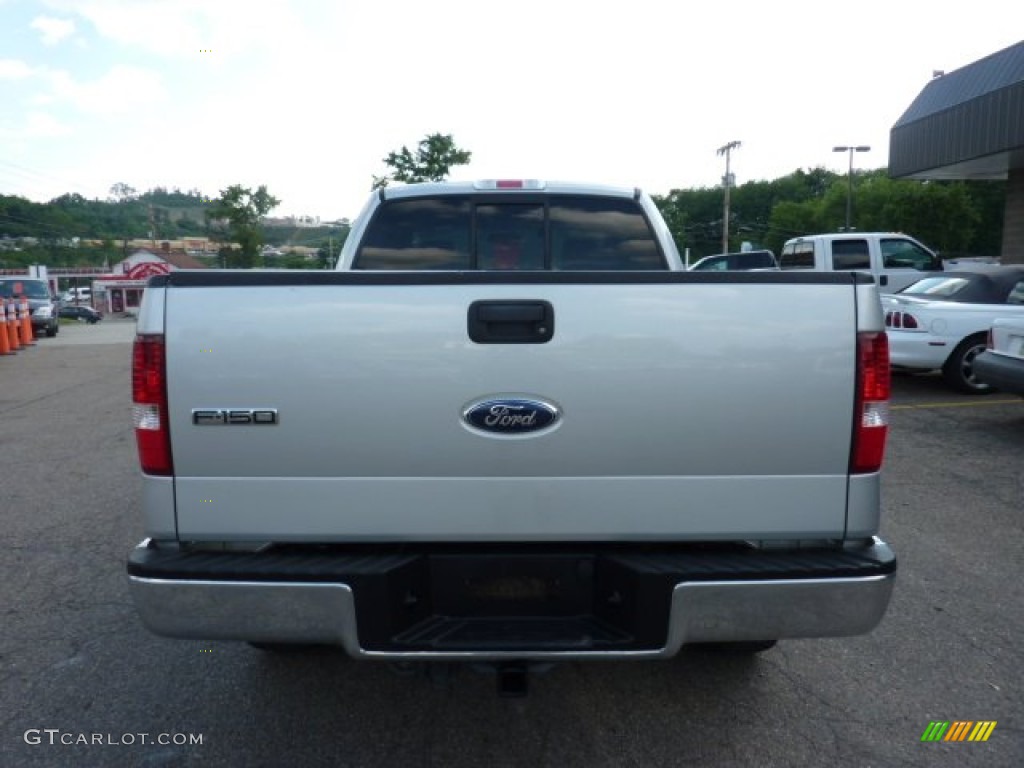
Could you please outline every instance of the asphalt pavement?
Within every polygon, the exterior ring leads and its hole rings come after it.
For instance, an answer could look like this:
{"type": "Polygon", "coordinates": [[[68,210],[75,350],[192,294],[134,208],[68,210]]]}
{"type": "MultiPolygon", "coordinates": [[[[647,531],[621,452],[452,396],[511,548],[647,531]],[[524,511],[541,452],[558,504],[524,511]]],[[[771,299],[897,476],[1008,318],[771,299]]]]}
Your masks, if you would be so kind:
{"type": "Polygon", "coordinates": [[[152,636],[137,622],[125,587],[124,558],[143,533],[139,513],[140,488],[130,416],[130,346],[132,321],[105,321],[95,326],[63,326],[57,339],[41,339],[36,348],[0,360],[0,513],[4,534],[0,560],[0,766],[560,766],[1019,766],[1024,764],[1024,524],[1024,400],[999,396],[973,398],[949,393],[936,377],[897,377],[888,458],[883,480],[884,536],[901,560],[893,604],[878,630],[864,637],[786,642],[752,660],[689,650],[669,662],[567,663],[534,678],[527,699],[497,698],[493,677],[462,668],[436,667],[434,675],[402,676],[383,664],[352,660],[333,650],[277,657],[240,644],[169,640],[152,636]],[[985,743],[927,743],[920,739],[931,721],[996,721],[985,743]]]}
{"type": "Polygon", "coordinates": [[[119,315],[109,315],[99,322],[91,325],[80,321],[63,321],[56,337],[40,339],[39,343],[45,343],[47,347],[90,346],[128,342],[134,337],[136,321],[134,317],[127,317],[119,315]]]}

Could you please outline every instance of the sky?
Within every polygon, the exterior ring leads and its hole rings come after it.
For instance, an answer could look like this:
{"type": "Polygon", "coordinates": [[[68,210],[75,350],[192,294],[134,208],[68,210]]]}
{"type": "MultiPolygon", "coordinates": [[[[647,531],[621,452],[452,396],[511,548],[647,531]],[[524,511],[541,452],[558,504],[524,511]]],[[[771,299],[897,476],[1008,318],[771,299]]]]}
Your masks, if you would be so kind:
{"type": "Polygon", "coordinates": [[[328,220],[355,217],[368,196],[373,177],[389,171],[382,158],[433,133],[451,134],[473,160],[452,170],[451,179],[535,178],[641,187],[651,193],[720,185],[726,162],[717,150],[732,141],[742,142],[730,155],[735,184],[772,179],[815,166],[846,173],[849,156],[831,151],[835,145],[870,145],[870,152],[854,156],[856,168],[887,166],[889,130],[937,70],[952,71],[1019,42],[1024,26],[1024,9],[1002,0],[891,0],[836,3],[828,0],[686,0],[517,0],[511,3],[452,0],[0,0],[0,193],[44,201],[69,192],[106,200],[112,185],[196,189],[213,198],[230,185],[265,186],[282,202],[272,215],[306,215],[328,220]]]}

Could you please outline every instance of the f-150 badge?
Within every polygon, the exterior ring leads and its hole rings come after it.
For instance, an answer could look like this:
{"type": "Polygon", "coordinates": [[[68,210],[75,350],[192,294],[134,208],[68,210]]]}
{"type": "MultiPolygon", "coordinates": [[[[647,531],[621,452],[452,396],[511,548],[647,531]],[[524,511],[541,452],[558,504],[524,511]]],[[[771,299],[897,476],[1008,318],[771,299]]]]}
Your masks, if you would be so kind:
{"type": "Polygon", "coordinates": [[[278,425],[278,410],[269,408],[251,409],[212,408],[210,409],[192,409],[192,424],[198,426],[251,425],[278,425]]]}
{"type": "Polygon", "coordinates": [[[463,411],[463,418],[468,425],[476,430],[502,435],[511,436],[532,433],[551,428],[560,420],[560,410],[552,404],[539,400],[523,398],[497,398],[474,403],[463,411]]]}

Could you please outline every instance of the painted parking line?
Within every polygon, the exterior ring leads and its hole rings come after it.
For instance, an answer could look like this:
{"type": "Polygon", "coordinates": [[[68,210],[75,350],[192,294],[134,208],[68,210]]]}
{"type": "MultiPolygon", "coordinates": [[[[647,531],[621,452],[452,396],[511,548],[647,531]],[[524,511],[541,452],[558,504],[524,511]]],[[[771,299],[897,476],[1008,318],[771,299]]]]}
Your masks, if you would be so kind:
{"type": "Polygon", "coordinates": [[[920,409],[943,408],[968,407],[997,406],[995,405],[1024,405],[1024,399],[1012,399],[1008,400],[992,400],[961,402],[917,403],[915,404],[890,404],[890,410],[920,409]]]}

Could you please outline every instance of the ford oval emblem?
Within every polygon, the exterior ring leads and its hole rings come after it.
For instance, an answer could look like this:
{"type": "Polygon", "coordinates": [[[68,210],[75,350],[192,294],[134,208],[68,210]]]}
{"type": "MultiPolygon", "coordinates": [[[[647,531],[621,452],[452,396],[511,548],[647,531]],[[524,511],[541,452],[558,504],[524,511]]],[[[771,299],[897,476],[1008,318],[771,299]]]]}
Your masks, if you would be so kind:
{"type": "Polygon", "coordinates": [[[551,428],[559,421],[560,410],[552,404],[539,400],[523,398],[496,398],[476,403],[466,408],[462,416],[468,425],[478,430],[499,435],[512,436],[527,434],[551,428]]]}

